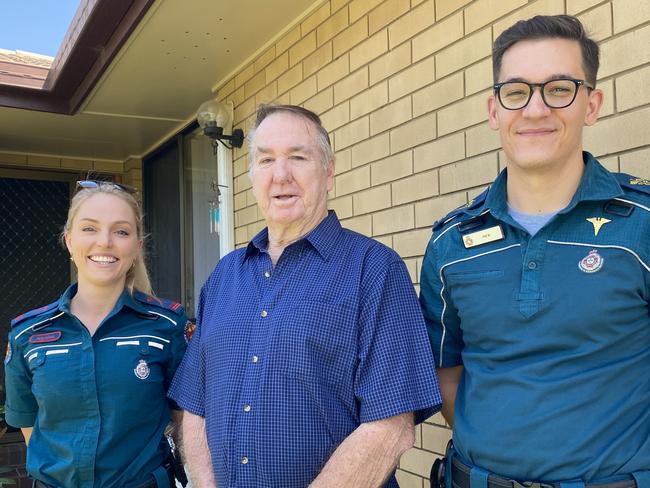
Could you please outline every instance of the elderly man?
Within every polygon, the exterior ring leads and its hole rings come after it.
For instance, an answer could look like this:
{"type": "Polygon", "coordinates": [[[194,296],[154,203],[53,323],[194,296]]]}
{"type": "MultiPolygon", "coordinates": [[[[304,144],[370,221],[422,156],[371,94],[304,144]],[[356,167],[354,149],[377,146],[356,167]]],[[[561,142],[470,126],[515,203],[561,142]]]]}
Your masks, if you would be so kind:
{"type": "Polygon", "coordinates": [[[297,106],[260,106],[256,126],[250,137],[250,174],[254,194],[267,225],[246,247],[223,257],[202,290],[197,317],[198,327],[169,394],[185,411],[183,434],[186,457],[195,486],[277,487],[281,488],[398,486],[393,474],[400,455],[414,443],[414,422],[420,422],[439,408],[440,398],[424,322],[406,267],[395,252],[373,240],[342,228],[334,212],[327,210],[327,194],[334,182],[334,158],[327,133],[315,114],[297,106]]]}
{"type": "Polygon", "coordinates": [[[499,131],[507,166],[488,190],[435,225],[423,264],[420,294],[436,359],[444,401],[443,412],[454,429],[446,482],[460,488],[505,488],[548,484],[564,488],[650,487],[650,181],[608,172],[589,152],[583,152],[582,128],[596,123],[604,95],[596,87],[599,48],[576,18],[562,15],[537,17],[517,23],[497,37],[493,49],[494,91],[488,102],[490,128],[499,131]]]}

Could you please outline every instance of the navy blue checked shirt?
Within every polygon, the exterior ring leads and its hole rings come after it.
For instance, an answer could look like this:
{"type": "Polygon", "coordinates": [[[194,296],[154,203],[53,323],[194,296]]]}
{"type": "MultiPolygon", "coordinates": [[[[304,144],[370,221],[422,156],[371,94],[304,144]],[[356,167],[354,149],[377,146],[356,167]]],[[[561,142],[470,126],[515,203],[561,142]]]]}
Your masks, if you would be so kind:
{"type": "MultiPolygon", "coordinates": [[[[204,417],[215,477],[220,487],[262,487],[303,488],[316,478],[336,447],[361,424],[413,411],[419,423],[438,410],[441,403],[434,364],[418,300],[403,262],[394,251],[367,237],[342,228],[333,211],[311,233],[286,248],[274,268],[267,250],[268,235],[265,228],[244,248],[225,255],[203,287],[197,315],[198,326],[168,394],[185,410],[204,417]]],[[[392,476],[387,487],[399,486],[392,476]]]]}

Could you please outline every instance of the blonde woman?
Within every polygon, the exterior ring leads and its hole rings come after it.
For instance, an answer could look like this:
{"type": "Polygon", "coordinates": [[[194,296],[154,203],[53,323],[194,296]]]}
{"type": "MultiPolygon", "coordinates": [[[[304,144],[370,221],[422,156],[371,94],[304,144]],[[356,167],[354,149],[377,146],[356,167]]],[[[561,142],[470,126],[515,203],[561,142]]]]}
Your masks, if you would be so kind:
{"type": "Polygon", "coordinates": [[[153,297],[143,257],[143,226],[141,209],[128,187],[112,183],[83,181],[72,200],[63,234],[65,244],[77,270],[78,282],[70,286],[56,302],[13,319],[6,359],[6,419],[9,424],[22,429],[27,445],[27,470],[37,487],[161,487],[173,486],[173,475],[169,466],[169,447],[164,434],[172,413],[165,394],[186,347],[183,331],[187,321],[182,305],[153,297]]]}

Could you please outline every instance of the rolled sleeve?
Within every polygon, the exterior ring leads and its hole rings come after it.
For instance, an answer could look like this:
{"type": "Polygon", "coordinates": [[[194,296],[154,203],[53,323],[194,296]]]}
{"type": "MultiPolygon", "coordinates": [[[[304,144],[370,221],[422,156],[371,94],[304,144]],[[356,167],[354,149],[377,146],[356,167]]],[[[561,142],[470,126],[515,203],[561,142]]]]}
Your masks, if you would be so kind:
{"type": "Polygon", "coordinates": [[[5,415],[6,422],[10,425],[17,428],[30,427],[34,425],[38,411],[38,407],[37,402],[32,392],[32,379],[31,374],[25,360],[20,351],[16,349],[15,341],[10,333],[9,340],[11,354],[5,362],[5,384],[6,392],[5,415]]]}
{"type": "Polygon", "coordinates": [[[416,421],[421,422],[440,409],[441,399],[432,355],[429,347],[422,315],[413,286],[405,266],[401,260],[396,260],[387,266],[385,262],[369,270],[363,286],[365,290],[360,312],[359,363],[355,380],[355,391],[359,404],[359,413],[361,422],[373,421],[408,412],[416,412],[416,421]]]}

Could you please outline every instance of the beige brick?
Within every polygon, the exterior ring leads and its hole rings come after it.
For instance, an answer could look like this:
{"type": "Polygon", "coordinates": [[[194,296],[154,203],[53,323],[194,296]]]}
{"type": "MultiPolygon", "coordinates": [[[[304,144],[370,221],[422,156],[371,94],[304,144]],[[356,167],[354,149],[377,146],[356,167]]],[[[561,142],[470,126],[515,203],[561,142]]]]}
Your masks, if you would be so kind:
{"type": "Polygon", "coordinates": [[[238,73],[235,77],[235,84],[236,88],[242,87],[255,73],[254,64],[251,63],[238,73]]]}
{"type": "Polygon", "coordinates": [[[364,67],[351,74],[334,85],[334,103],[336,104],[353,96],[364,90],[368,87],[368,67],[364,67]]]}
{"type": "Polygon", "coordinates": [[[330,2],[325,2],[322,6],[318,8],[315,12],[308,16],[301,24],[301,32],[303,37],[308,33],[313,30],[330,16],[330,2]]]}
{"type": "Polygon", "coordinates": [[[385,29],[378,32],[361,43],[350,51],[350,70],[353,71],[362,66],[386,52],[388,49],[388,45],[387,30],[385,29]]]}
{"type": "Polygon", "coordinates": [[[406,97],[391,104],[370,114],[370,134],[373,135],[401,124],[411,119],[411,102],[410,97],[406,97]]]}
{"type": "Polygon", "coordinates": [[[241,174],[245,173],[247,170],[248,163],[247,158],[243,157],[238,159],[233,162],[233,174],[234,176],[238,176],[241,174]]]}
{"type": "Polygon", "coordinates": [[[362,18],[337,35],[333,40],[333,54],[335,58],[348,51],[360,42],[368,37],[368,17],[362,17],[362,18]]]}
{"type": "Polygon", "coordinates": [[[426,142],[430,141],[436,138],[436,114],[432,113],[415,119],[391,130],[390,135],[391,153],[396,153],[408,148],[414,147],[426,142]]]}
{"type": "Polygon", "coordinates": [[[350,121],[350,111],[349,102],[345,102],[340,104],[320,116],[323,126],[327,128],[331,132],[346,124],[350,121]]]}
{"type": "Polygon", "coordinates": [[[369,121],[368,116],[358,119],[335,131],[334,139],[335,149],[338,151],[369,137],[369,121]]]}
{"type": "Polygon", "coordinates": [[[466,152],[468,157],[500,148],[501,144],[499,132],[489,128],[488,124],[482,124],[478,126],[467,130],[466,133],[466,152]]]}
{"type": "Polygon", "coordinates": [[[348,3],[351,0],[330,0],[331,8],[331,12],[333,13],[337,11],[348,3]]]}
{"type": "Polygon", "coordinates": [[[277,84],[274,80],[272,83],[268,85],[258,92],[255,96],[255,105],[258,106],[263,103],[268,103],[273,101],[277,96],[277,84]]]}
{"type": "Polygon", "coordinates": [[[416,92],[412,95],[413,105],[413,115],[416,116],[432,111],[449,104],[463,97],[463,73],[456,73],[416,92]]]}
{"type": "Polygon", "coordinates": [[[450,211],[463,205],[467,202],[467,197],[465,192],[458,192],[429,199],[415,203],[415,227],[431,227],[433,223],[445,217],[450,211]]]}
{"type": "Polygon", "coordinates": [[[280,94],[284,93],[302,81],[302,65],[299,64],[294,67],[290,69],[278,78],[278,93],[280,94]]]}
{"type": "Polygon", "coordinates": [[[235,211],[242,209],[247,205],[246,195],[245,191],[241,193],[235,194],[233,199],[233,203],[235,211]]]}
{"type": "Polygon", "coordinates": [[[244,102],[246,98],[245,95],[244,91],[244,87],[242,86],[231,94],[229,98],[233,103],[235,107],[239,105],[244,102]]]}
{"type": "Polygon", "coordinates": [[[603,118],[614,113],[615,111],[615,106],[614,102],[615,98],[614,93],[614,81],[615,80],[611,79],[605,82],[598,83],[598,87],[603,93],[604,101],[603,99],[603,104],[600,110],[599,117],[603,118]]]}
{"type": "Polygon", "coordinates": [[[390,248],[392,248],[392,236],[390,235],[387,235],[383,236],[373,237],[373,239],[390,248]]]}
{"type": "Polygon", "coordinates": [[[412,151],[406,151],[371,164],[371,185],[377,185],[392,181],[413,174],[412,151]]]}
{"type": "Polygon", "coordinates": [[[619,110],[623,111],[650,103],[650,90],[647,89],[650,85],[650,65],[624,75],[616,79],[616,103],[619,110]]]}
{"type": "Polygon", "coordinates": [[[337,59],[320,70],[317,74],[318,87],[319,91],[345,77],[349,72],[349,62],[347,54],[337,59]]]}
{"type": "Polygon", "coordinates": [[[344,219],[353,216],[352,203],[352,196],[348,195],[340,198],[332,199],[328,201],[328,208],[335,211],[339,219],[344,219]]]}
{"type": "Polygon", "coordinates": [[[430,452],[418,449],[412,448],[402,455],[400,462],[401,469],[424,477],[428,476],[432,464],[438,456],[430,452]]]}
{"type": "Polygon", "coordinates": [[[234,178],[234,189],[235,193],[237,193],[248,190],[251,186],[251,182],[247,172],[243,174],[234,178]]]}
{"type": "Polygon", "coordinates": [[[466,159],[462,161],[450,164],[439,169],[440,187],[440,193],[444,194],[489,183],[495,179],[498,173],[498,164],[496,152],[484,155],[466,159]]]}
{"type": "Polygon", "coordinates": [[[488,28],[468,36],[454,45],[447,48],[436,54],[436,75],[440,78],[484,58],[491,55],[491,30],[488,28]]]}
{"type": "Polygon", "coordinates": [[[57,157],[44,156],[38,155],[27,155],[27,162],[28,166],[32,166],[50,168],[60,168],[61,159],[57,157]]]}
{"type": "Polygon", "coordinates": [[[493,28],[493,39],[497,37],[506,29],[513,25],[518,21],[528,19],[536,15],[555,15],[564,11],[564,0],[538,0],[523,8],[517,10],[512,14],[494,23],[493,28]]]}
{"type": "Polygon", "coordinates": [[[363,190],[370,186],[370,170],[369,166],[364,166],[336,176],[336,181],[338,197],[363,190]]]}
{"type": "Polygon", "coordinates": [[[352,168],[351,163],[351,151],[348,147],[348,149],[335,153],[336,164],[335,165],[335,174],[337,174],[349,171],[352,168]]]}
{"type": "Polygon", "coordinates": [[[235,88],[235,82],[233,77],[218,89],[218,93],[217,98],[221,101],[225,100],[234,92],[235,88]]]}
{"type": "Polygon", "coordinates": [[[332,42],[327,42],[303,60],[303,76],[309,76],[315,73],[332,60],[332,42]]]}
{"type": "Polygon", "coordinates": [[[453,12],[466,5],[474,0],[436,0],[436,20],[439,20],[453,12]]]}
{"type": "Polygon", "coordinates": [[[417,33],[425,29],[434,24],[435,20],[435,15],[434,0],[427,0],[426,2],[412,9],[405,15],[397,20],[388,27],[389,43],[389,47],[392,49],[407,40],[411,38],[417,33]]]}
{"type": "Polygon", "coordinates": [[[233,119],[234,125],[238,125],[247,117],[255,112],[256,107],[254,98],[249,98],[242,103],[234,108],[234,112],[233,119]]]}
{"type": "Polygon", "coordinates": [[[612,35],[612,14],[610,4],[604,4],[599,7],[580,15],[578,18],[582,22],[590,37],[596,41],[600,41],[612,35]]]}
{"type": "Polygon", "coordinates": [[[409,230],[414,228],[414,210],[412,205],[395,207],[376,213],[372,215],[372,225],[373,235],[381,235],[409,230]]]}
{"type": "Polygon", "coordinates": [[[487,120],[487,106],[486,101],[488,93],[479,93],[438,111],[438,134],[443,135],[487,120]]]}
{"type": "Polygon", "coordinates": [[[371,35],[389,24],[410,10],[410,0],[386,0],[372,11],[368,14],[369,32],[371,35]]]}
{"type": "Polygon", "coordinates": [[[248,239],[249,241],[264,228],[266,227],[266,224],[264,220],[260,220],[256,222],[248,225],[247,227],[247,231],[248,239]]]}
{"type": "Polygon", "coordinates": [[[291,90],[290,95],[291,104],[297,105],[302,103],[309,98],[315,95],[317,91],[316,75],[314,75],[299,84],[291,90]]]}
{"type": "Polygon", "coordinates": [[[247,82],[246,82],[244,86],[244,90],[246,98],[251,97],[260,90],[266,85],[266,80],[264,72],[260,72],[252,78],[247,82]]]}
{"type": "Polygon", "coordinates": [[[370,84],[372,85],[397,72],[410,65],[411,61],[411,47],[410,43],[406,43],[394,49],[369,64],[370,76],[370,84]]]}
{"type": "Polygon", "coordinates": [[[113,173],[121,173],[123,170],[123,163],[114,161],[93,161],[93,168],[95,171],[99,171],[113,173]]]}
{"type": "Polygon", "coordinates": [[[422,426],[423,448],[429,451],[432,451],[441,455],[445,453],[446,446],[451,436],[451,430],[440,427],[426,424],[422,426]]]}
{"type": "Polygon", "coordinates": [[[413,60],[416,61],[437,52],[463,37],[463,17],[462,11],[442,21],[437,23],[412,39],[413,60]]]}
{"type": "Polygon", "coordinates": [[[400,487],[403,488],[423,488],[423,479],[415,475],[401,470],[397,470],[396,474],[396,478],[400,487]]]}
{"type": "Polygon", "coordinates": [[[289,49],[289,65],[293,66],[305,58],[316,50],[316,32],[312,32],[295,44],[289,49]]]}
{"type": "Polygon", "coordinates": [[[333,89],[334,88],[330,87],[326,89],[319,92],[313,97],[308,100],[304,103],[304,107],[318,114],[323,113],[333,106],[333,89]]]}
{"type": "Polygon", "coordinates": [[[650,107],[639,110],[629,112],[600,121],[594,126],[585,128],[584,135],[584,148],[598,156],[605,155],[642,147],[650,144],[650,132],[647,127],[650,119],[650,107]]]}
{"type": "MultiPolygon", "coordinates": [[[[141,170],[142,168],[142,159],[137,157],[131,157],[124,162],[124,170],[126,171],[137,170],[141,170]]],[[[62,165],[63,163],[63,158],[62,160],[62,165]]]]}
{"type": "MultiPolygon", "coordinates": [[[[425,228],[406,232],[393,235],[393,249],[403,258],[423,255],[428,241],[431,236],[431,228],[425,228]]],[[[407,467],[403,468],[412,471],[416,471],[407,467]]],[[[430,469],[432,463],[430,463],[427,469],[430,469]]],[[[405,460],[403,456],[401,460],[405,460]]]]}
{"type": "Polygon", "coordinates": [[[496,19],[526,4],[528,0],[478,0],[467,7],[464,12],[465,16],[465,24],[466,34],[473,32],[487,25],[496,19]]]}
{"type": "Polygon", "coordinates": [[[279,40],[275,45],[276,49],[276,55],[280,55],[287,50],[301,38],[301,33],[300,26],[296,26],[296,27],[292,29],[279,40]]]}
{"type": "Polygon", "coordinates": [[[360,215],[391,207],[391,190],[390,185],[385,185],[383,186],[374,187],[367,190],[356,193],[353,196],[353,207],[354,215],[360,215]]]}
{"type": "Polygon", "coordinates": [[[246,225],[258,221],[257,205],[252,205],[254,206],[247,207],[239,211],[235,212],[235,224],[239,226],[246,225]]]}
{"type": "Polygon", "coordinates": [[[320,46],[348,27],[348,9],[342,9],[330,16],[330,17],[317,28],[317,44],[320,46]]]}
{"type": "Polygon", "coordinates": [[[347,219],[340,221],[343,227],[362,234],[370,237],[372,234],[372,224],[371,215],[363,215],[356,217],[347,219]]]}
{"type": "Polygon", "coordinates": [[[401,72],[389,80],[389,100],[392,102],[402,97],[407,94],[411,93],[435,80],[435,60],[433,56],[418,63],[414,64],[407,69],[401,72]]]}
{"type": "Polygon", "coordinates": [[[650,149],[645,149],[638,151],[634,151],[620,155],[620,171],[641,178],[650,179],[650,164],[647,163],[650,161],[650,149]]]}
{"type": "Polygon", "coordinates": [[[248,242],[247,237],[247,231],[246,227],[236,227],[235,230],[235,242],[237,245],[242,244],[244,244],[248,242]]]}
{"type": "Polygon", "coordinates": [[[465,157],[465,141],[463,133],[458,133],[442,138],[425,145],[417,147],[414,151],[414,172],[417,173],[429,169],[438,167],[453,162],[457,161],[465,157]]]}
{"type": "Polygon", "coordinates": [[[385,133],[366,140],[356,145],[351,148],[351,158],[353,167],[357,167],[366,164],[366,163],[380,159],[389,155],[390,151],[389,134],[385,133]]]}
{"type": "MultiPolygon", "coordinates": [[[[93,169],[93,161],[84,159],[61,158],[60,163],[60,167],[63,169],[69,169],[73,170],[84,171],[93,169]]],[[[4,164],[5,162],[1,154],[0,157],[0,164],[4,164]]],[[[24,164],[26,164],[26,156],[20,157],[24,160],[24,164]]],[[[141,177],[141,170],[140,172],[140,179],[141,177]]]]}
{"type": "Polygon", "coordinates": [[[350,101],[350,116],[353,119],[366,114],[383,106],[388,102],[388,85],[386,81],[378,84],[366,91],[354,97],[350,101]]]}
{"type": "Polygon", "coordinates": [[[261,54],[254,62],[254,67],[255,73],[263,69],[271,63],[276,57],[275,45],[272,45],[261,54]]]}
{"type": "Polygon", "coordinates": [[[465,95],[471,95],[483,90],[490,89],[493,84],[492,67],[492,58],[488,58],[465,69],[465,95]]]}
{"type": "Polygon", "coordinates": [[[392,183],[392,199],[393,205],[397,205],[427,198],[429,198],[438,194],[438,169],[426,172],[417,174],[392,183]]]}
{"type": "Polygon", "coordinates": [[[361,17],[381,3],[385,0],[354,0],[349,3],[350,18],[350,22],[354,22],[361,17]]]}
{"type": "Polygon", "coordinates": [[[613,10],[613,16],[614,32],[618,33],[646,22],[650,20],[650,2],[646,1],[630,0],[613,0],[612,4],[613,10]]]}
{"type": "MultiPolygon", "coordinates": [[[[251,187],[245,192],[247,200],[247,205],[252,205],[257,204],[257,202],[254,194],[251,187]]],[[[249,180],[250,182],[250,178],[248,178],[249,180]]]]}
{"type": "Polygon", "coordinates": [[[599,72],[599,78],[603,78],[616,73],[650,62],[650,49],[643,49],[639,46],[650,46],[650,25],[644,27],[630,32],[622,36],[605,42],[600,45],[601,51],[601,66],[599,72]]]}
{"type": "Polygon", "coordinates": [[[599,161],[604,168],[611,172],[619,172],[618,156],[612,156],[610,157],[604,158],[600,158],[599,161]]]}
{"type": "Polygon", "coordinates": [[[567,8],[567,14],[575,15],[597,4],[602,2],[602,0],[566,0],[567,8]]]}

